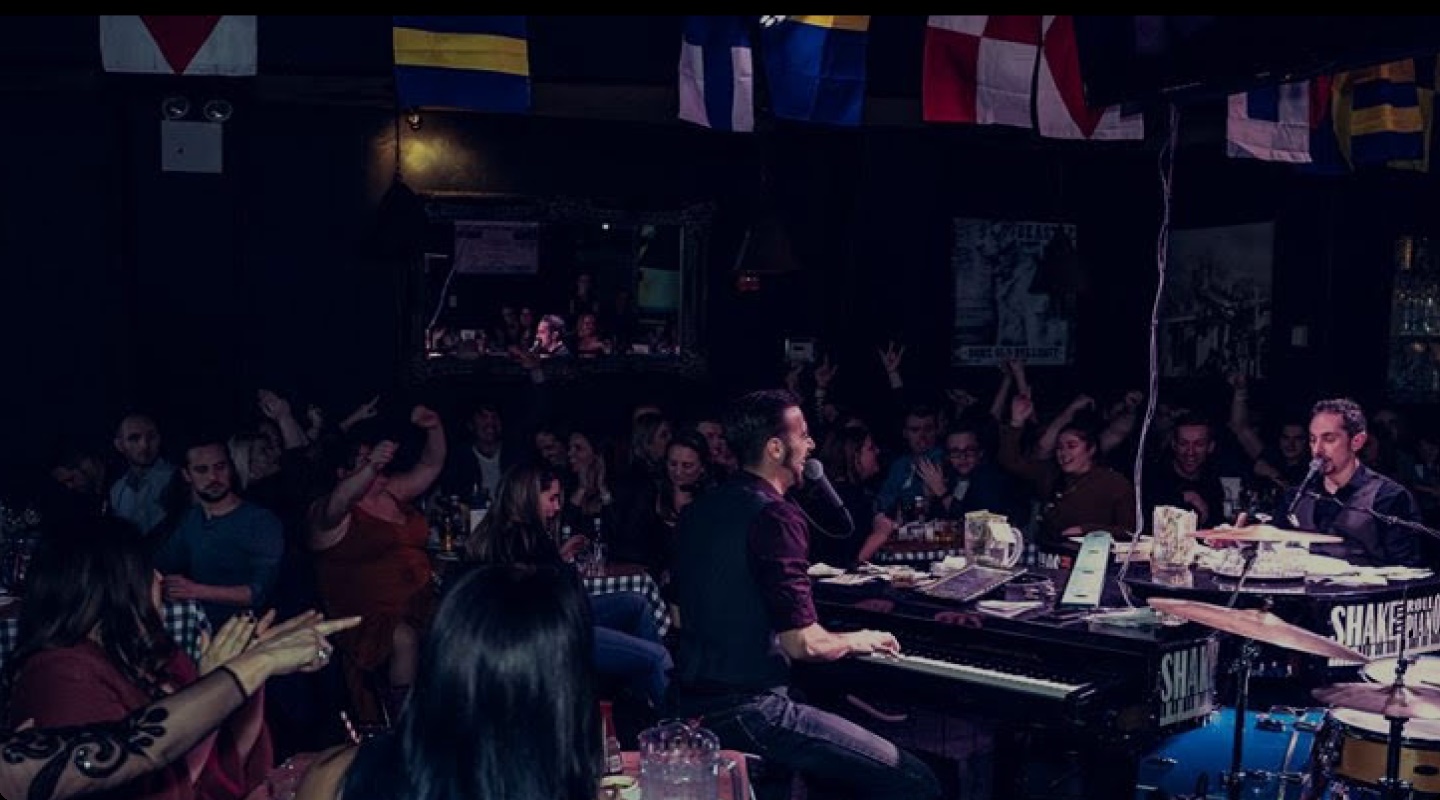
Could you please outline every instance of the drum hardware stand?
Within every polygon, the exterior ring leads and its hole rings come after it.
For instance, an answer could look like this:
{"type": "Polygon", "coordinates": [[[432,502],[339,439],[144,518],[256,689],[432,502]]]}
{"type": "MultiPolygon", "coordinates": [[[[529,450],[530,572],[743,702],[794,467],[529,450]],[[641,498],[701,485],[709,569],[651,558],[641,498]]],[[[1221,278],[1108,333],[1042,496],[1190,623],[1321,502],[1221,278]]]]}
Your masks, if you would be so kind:
{"type": "MultiPolygon", "coordinates": [[[[1236,676],[1235,720],[1232,747],[1231,767],[1225,778],[1227,800],[1241,800],[1246,774],[1243,767],[1244,730],[1248,706],[1250,678],[1256,662],[1260,655],[1260,647],[1254,639],[1244,636],[1239,654],[1231,670],[1236,676]]],[[[1251,548],[1242,551],[1246,562],[1226,607],[1234,608],[1245,580],[1254,564],[1257,553],[1255,549],[1251,548]]],[[[1271,602],[1267,599],[1263,604],[1267,611],[1271,602]]]]}
{"type": "MultiPolygon", "coordinates": [[[[1410,782],[1399,779],[1399,767],[1403,738],[1403,729],[1407,721],[1405,717],[1385,715],[1385,719],[1389,722],[1389,737],[1387,743],[1385,777],[1378,782],[1384,800],[1406,800],[1412,796],[1410,782]]],[[[1409,614],[1402,612],[1400,647],[1396,662],[1394,686],[1396,694],[1403,690],[1405,684],[1404,675],[1414,658],[1406,658],[1405,651],[1407,645],[1409,614]]],[[[1402,593],[1401,609],[1407,608],[1408,589],[1402,593]]]]}

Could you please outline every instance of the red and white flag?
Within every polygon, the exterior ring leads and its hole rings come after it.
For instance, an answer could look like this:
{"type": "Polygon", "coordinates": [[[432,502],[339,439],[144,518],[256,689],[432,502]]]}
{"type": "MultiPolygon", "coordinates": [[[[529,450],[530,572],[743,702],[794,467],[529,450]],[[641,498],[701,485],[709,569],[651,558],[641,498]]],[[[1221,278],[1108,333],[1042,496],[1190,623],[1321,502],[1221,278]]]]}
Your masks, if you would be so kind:
{"type": "Polygon", "coordinates": [[[1120,105],[1094,110],[1085,104],[1072,16],[1007,15],[997,16],[972,15],[968,16],[929,16],[926,34],[923,81],[923,105],[925,121],[996,124],[1038,129],[1042,136],[1055,138],[1110,140],[1144,139],[1143,116],[1138,109],[1128,114],[1120,105]]]}
{"type": "Polygon", "coordinates": [[[100,15],[100,39],[104,69],[109,72],[220,76],[249,76],[257,73],[257,17],[252,15],[186,16],[164,15],[100,15]]]}

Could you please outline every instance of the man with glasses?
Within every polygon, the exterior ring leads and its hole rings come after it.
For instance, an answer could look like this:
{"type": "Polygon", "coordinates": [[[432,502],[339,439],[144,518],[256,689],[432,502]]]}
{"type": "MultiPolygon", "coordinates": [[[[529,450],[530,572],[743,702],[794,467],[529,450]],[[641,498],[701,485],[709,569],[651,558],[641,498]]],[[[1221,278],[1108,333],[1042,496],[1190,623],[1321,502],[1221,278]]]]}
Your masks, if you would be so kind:
{"type": "Polygon", "coordinates": [[[922,457],[916,459],[916,469],[922,480],[932,510],[938,516],[959,519],[969,512],[984,510],[1014,518],[1018,503],[1007,475],[988,459],[977,428],[962,424],[952,428],[946,435],[944,448],[945,458],[943,465],[922,457]]]}

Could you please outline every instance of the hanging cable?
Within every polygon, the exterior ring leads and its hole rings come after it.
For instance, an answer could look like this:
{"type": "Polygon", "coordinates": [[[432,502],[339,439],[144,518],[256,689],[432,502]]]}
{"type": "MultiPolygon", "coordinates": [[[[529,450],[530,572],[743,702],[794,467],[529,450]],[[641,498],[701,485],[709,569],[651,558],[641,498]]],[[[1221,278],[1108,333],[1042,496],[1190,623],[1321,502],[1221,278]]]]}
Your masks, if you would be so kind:
{"type": "Polygon", "coordinates": [[[1117,576],[1117,581],[1126,605],[1132,609],[1134,605],[1124,580],[1138,546],[1139,533],[1145,528],[1143,516],[1143,471],[1148,437],[1157,405],[1159,385],[1158,348],[1158,331],[1161,307],[1165,294],[1166,276],[1173,201],[1173,175],[1176,150],[1178,146],[1179,108],[1173,103],[1168,106],[1168,133],[1158,159],[1161,188],[1162,214],[1156,241],[1157,284],[1155,290],[1149,327],[1147,403],[1137,442],[1137,447],[1132,474],[1135,501],[1134,510],[1135,529],[1132,534],[1130,545],[1117,576]]]}

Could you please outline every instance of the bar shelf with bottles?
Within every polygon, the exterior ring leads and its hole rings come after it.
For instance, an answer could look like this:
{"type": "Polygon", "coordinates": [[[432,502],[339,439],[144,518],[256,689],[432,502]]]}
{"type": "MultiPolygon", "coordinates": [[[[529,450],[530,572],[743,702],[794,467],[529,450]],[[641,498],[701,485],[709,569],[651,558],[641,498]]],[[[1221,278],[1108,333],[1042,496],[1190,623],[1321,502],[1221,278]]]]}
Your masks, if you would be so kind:
{"type": "Polygon", "coordinates": [[[1415,403],[1440,402],[1440,267],[1437,263],[1436,243],[1427,237],[1404,234],[1396,239],[1394,258],[1395,267],[1391,301],[1388,382],[1389,395],[1393,401],[1415,403]]]}

